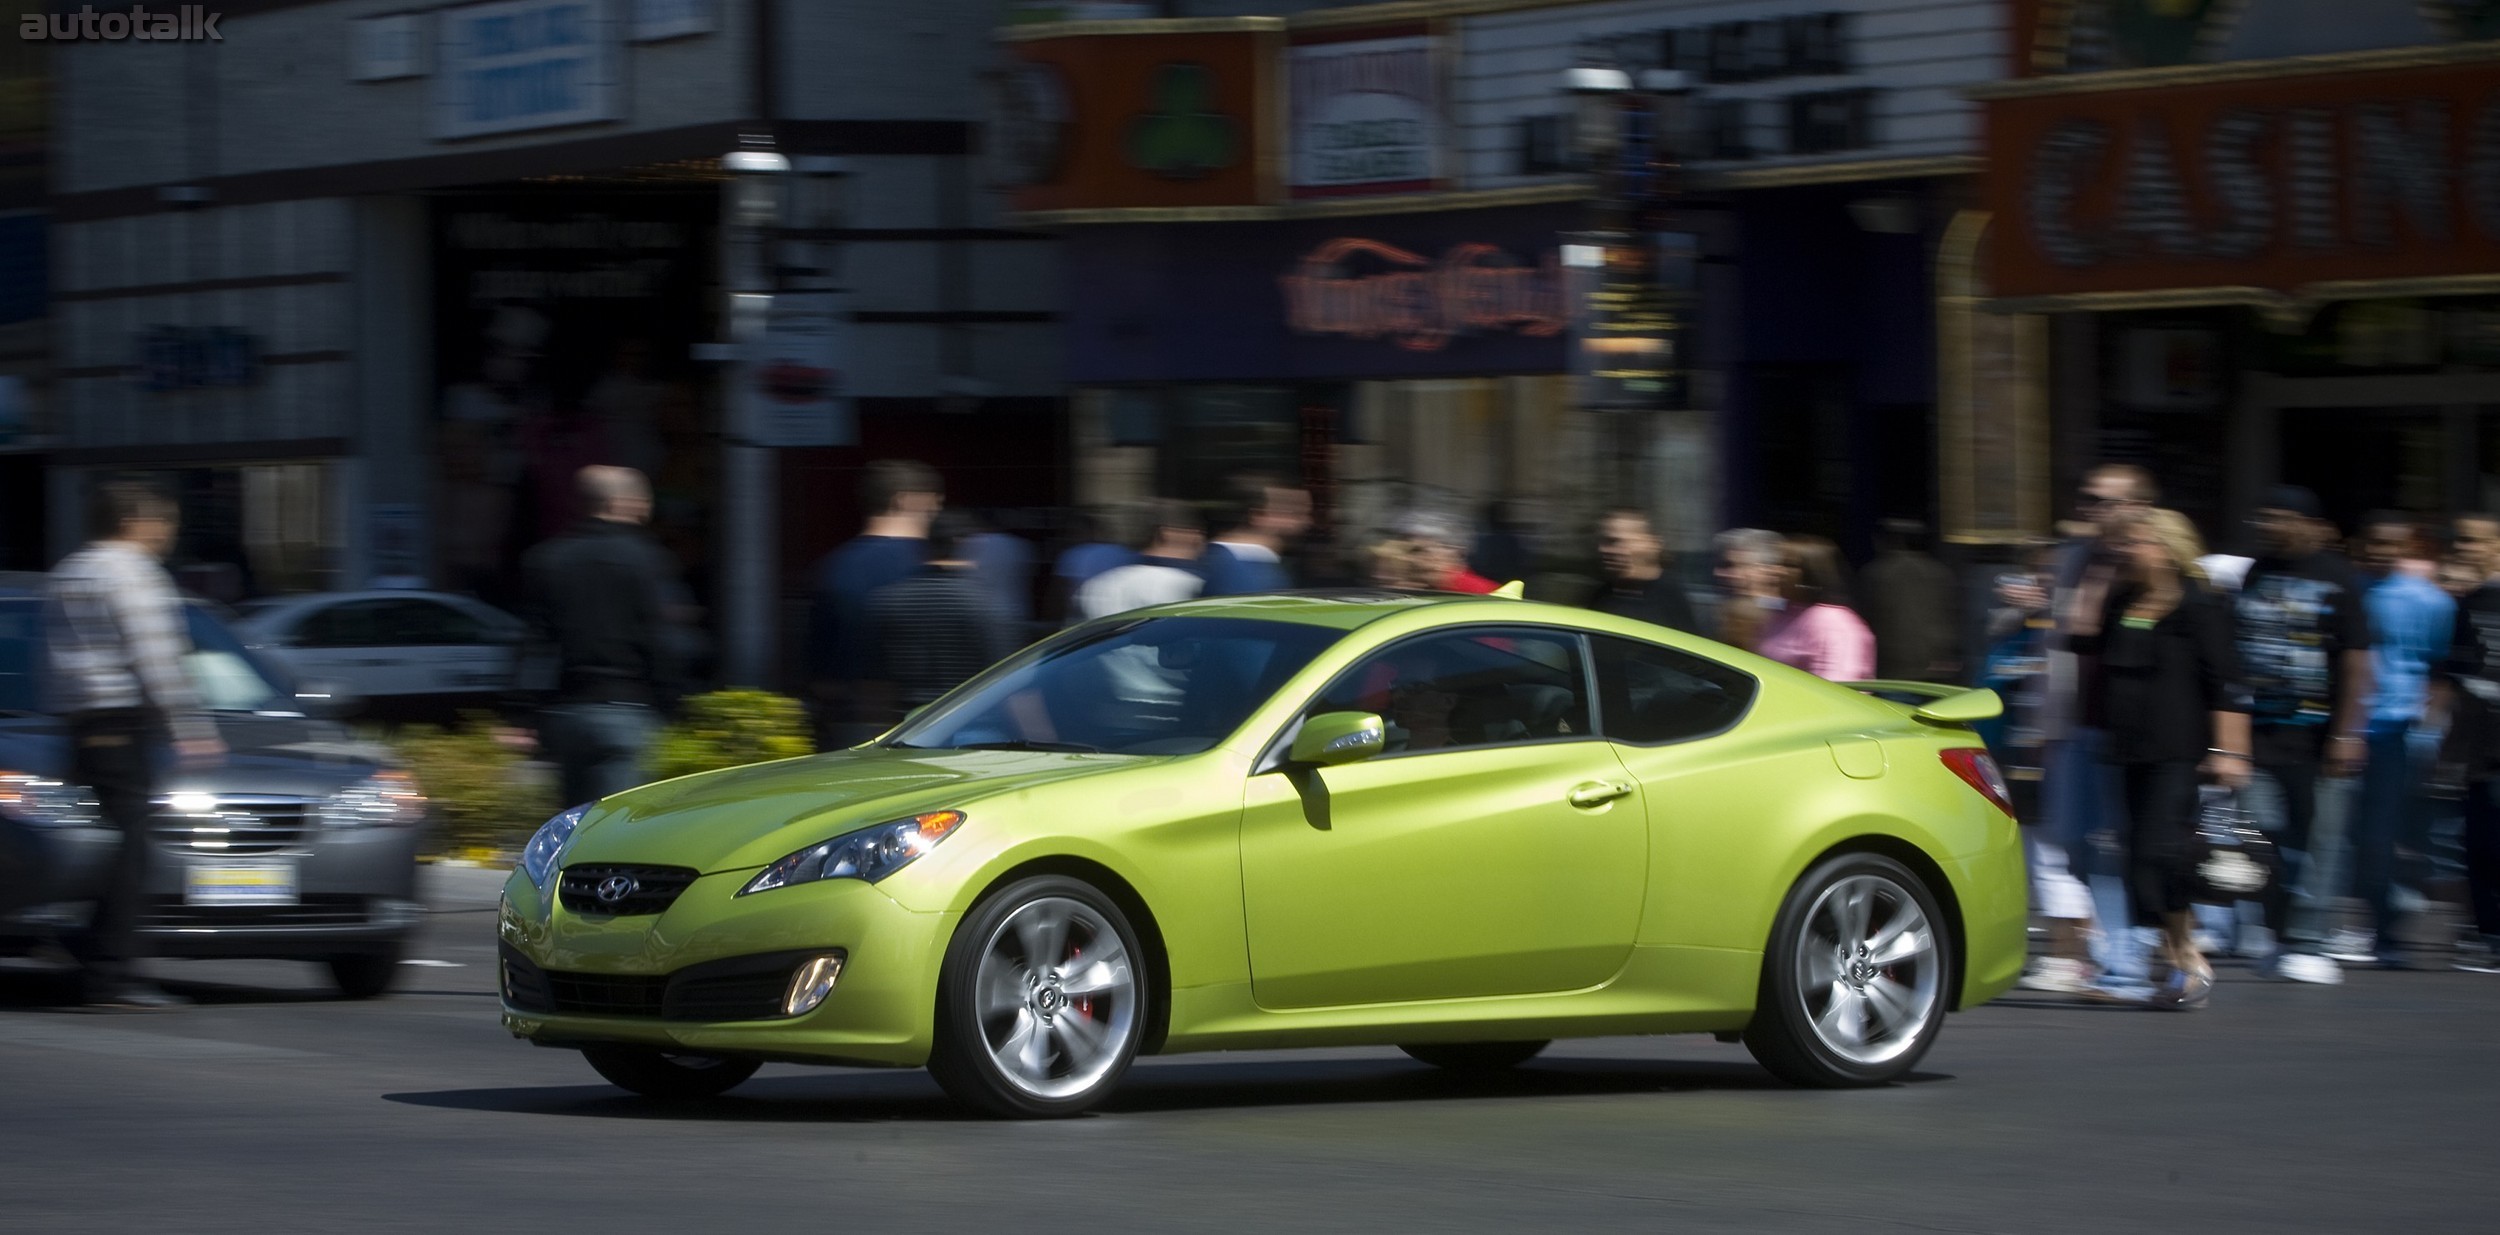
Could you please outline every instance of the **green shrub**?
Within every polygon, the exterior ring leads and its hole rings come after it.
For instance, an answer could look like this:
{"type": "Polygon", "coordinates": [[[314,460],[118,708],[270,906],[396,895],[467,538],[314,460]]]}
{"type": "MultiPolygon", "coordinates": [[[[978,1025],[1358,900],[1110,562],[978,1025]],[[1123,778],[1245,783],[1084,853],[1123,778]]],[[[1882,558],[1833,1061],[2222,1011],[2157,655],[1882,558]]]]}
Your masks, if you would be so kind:
{"type": "Polygon", "coordinates": [[[797,700],[768,692],[748,690],[725,690],[685,699],[680,720],[664,729],[649,754],[647,773],[654,780],[809,754],[813,749],[807,717],[797,700]]]}
{"type": "Polygon", "coordinates": [[[489,713],[464,712],[460,728],[408,727],[391,739],[389,744],[412,770],[429,801],[440,834],[438,847],[448,852],[469,848],[506,849],[517,847],[557,809],[555,787],[542,769],[525,763],[522,752],[504,739],[502,724],[489,713]]]}

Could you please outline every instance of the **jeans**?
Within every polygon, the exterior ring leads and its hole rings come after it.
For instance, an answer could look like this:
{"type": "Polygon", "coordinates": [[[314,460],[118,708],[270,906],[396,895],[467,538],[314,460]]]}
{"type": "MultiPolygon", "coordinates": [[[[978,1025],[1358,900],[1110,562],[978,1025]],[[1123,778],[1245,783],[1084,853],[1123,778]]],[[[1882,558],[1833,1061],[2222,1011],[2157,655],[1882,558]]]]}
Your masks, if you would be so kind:
{"type": "Polygon", "coordinates": [[[559,765],[564,803],[568,806],[592,802],[645,783],[644,758],[660,727],[656,714],[646,706],[618,703],[576,703],[550,708],[542,722],[546,743],[559,765]]]}
{"type": "Polygon", "coordinates": [[[92,928],[82,942],[80,957],[92,980],[110,983],[126,981],[138,952],[138,912],[148,893],[149,861],[153,847],[149,834],[162,760],[168,752],[161,729],[150,714],[136,710],[85,713],[69,718],[72,776],[96,792],[103,821],[120,835],[105,885],[95,908],[92,928]]]}
{"type": "Polygon", "coordinates": [[[2367,906],[2384,947],[2391,938],[2396,919],[2394,900],[2397,854],[2400,846],[2419,850],[2428,820],[2420,787],[2428,768],[2417,761],[2409,738],[2410,724],[2398,722],[2371,728],[2368,739],[2368,761],[2363,775],[2359,809],[2353,814],[2353,890],[2367,906]]]}
{"type": "Polygon", "coordinates": [[[2470,784],[2464,803],[2465,855],[2471,902],[2477,929],[2486,936],[2500,940],[2500,783],[2484,779],[2470,784]]]}
{"type": "Polygon", "coordinates": [[[2044,916],[2089,922],[2096,914],[2085,881],[2093,870],[2089,838],[2108,823],[2113,796],[2110,771],[2101,759],[2105,736],[2097,730],[2078,729],[2070,736],[2050,744],[2045,752],[2039,823],[2026,829],[2036,905],[2044,916]]]}
{"type": "Polygon", "coordinates": [[[2355,778],[2322,777],[2315,766],[2294,764],[2257,768],[2242,799],[2261,830],[2274,841],[2283,860],[2282,894],[2268,899],[2268,923],[2284,948],[2311,952],[2325,937],[2326,918],[2333,905],[2342,868],[2341,849],[2357,785],[2355,778]]]}

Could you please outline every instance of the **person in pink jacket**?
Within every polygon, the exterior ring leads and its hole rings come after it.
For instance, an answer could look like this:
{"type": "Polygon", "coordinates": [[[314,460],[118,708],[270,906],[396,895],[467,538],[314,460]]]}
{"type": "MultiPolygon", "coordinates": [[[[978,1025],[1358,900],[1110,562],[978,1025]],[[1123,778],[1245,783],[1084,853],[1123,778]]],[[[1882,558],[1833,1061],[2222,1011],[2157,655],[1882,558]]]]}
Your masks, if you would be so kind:
{"type": "Polygon", "coordinates": [[[1822,537],[1790,536],[1784,541],[1783,568],[1776,573],[1776,607],[1755,650],[1762,655],[1833,681],[1863,681],[1875,676],[1875,639],[1868,625],[1849,606],[1844,573],[1836,546],[1822,537]]]}

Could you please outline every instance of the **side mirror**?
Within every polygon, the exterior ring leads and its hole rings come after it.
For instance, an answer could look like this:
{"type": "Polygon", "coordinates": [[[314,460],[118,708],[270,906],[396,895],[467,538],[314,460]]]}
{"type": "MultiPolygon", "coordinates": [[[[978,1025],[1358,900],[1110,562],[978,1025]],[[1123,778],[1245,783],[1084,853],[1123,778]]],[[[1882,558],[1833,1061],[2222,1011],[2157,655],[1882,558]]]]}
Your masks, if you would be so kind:
{"type": "Polygon", "coordinates": [[[1359,761],[1379,755],[1385,747],[1385,724],[1378,714],[1357,712],[1332,712],[1314,716],[1306,720],[1292,743],[1288,756],[1289,761],[1296,764],[1331,766],[1359,761]]]}

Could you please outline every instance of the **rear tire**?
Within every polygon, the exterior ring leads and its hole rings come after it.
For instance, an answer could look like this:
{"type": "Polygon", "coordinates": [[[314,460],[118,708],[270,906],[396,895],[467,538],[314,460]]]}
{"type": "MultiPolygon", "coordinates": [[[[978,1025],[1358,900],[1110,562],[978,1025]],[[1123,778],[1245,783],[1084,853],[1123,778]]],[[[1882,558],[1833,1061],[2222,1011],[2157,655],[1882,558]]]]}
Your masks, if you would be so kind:
{"type": "Polygon", "coordinates": [[[609,1082],[638,1095],[665,1101],[693,1101],[716,1097],[750,1078],[761,1066],[759,1061],[666,1051],[649,1047],[616,1044],[583,1047],[582,1054],[591,1067],[609,1082]]]}
{"type": "Polygon", "coordinates": [[[327,958],[326,965],[340,994],[348,1000],[368,1000],[386,993],[397,979],[401,950],[393,948],[385,952],[338,954],[327,958]]]}
{"type": "Polygon", "coordinates": [[[1791,891],[1777,918],[1764,959],[1756,1012],[1742,1039],[1762,1066],[1790,1084],[1812,1087],[1858,1087],[1886,1084],[1908,1073],[1930,1048],[1943,1020],[1954,963],[1951,935],[1932,893],[1920,878],[1897,860],[1874,853],[1847,853],[1829,859],[1808,872],[1791,891]]]}
{"type": "Polygon", "coordinates": [[[950,1096],[989,1115],[1008,1118],[1055,1118],[1081,1114],[1110,1096],[1132,1062],[1145,1033],[1153,974],[1134,931],[1115,902],[1088,883],[1061,875],[1020,880],[988,897],[967,916],[949,944],[940,977],[935,1037],[928,1069],[950,1096]]]}
{"type": "Polygon", "coordinates": [[[1509,1070],[1535,1057],[1550,1044],[1550,1040],[1460,1043],[1429,1043],[1400,1045],[1399,1049],[1416,1060],[1458,1074],[1488,1074],[1509,1070]]]}

